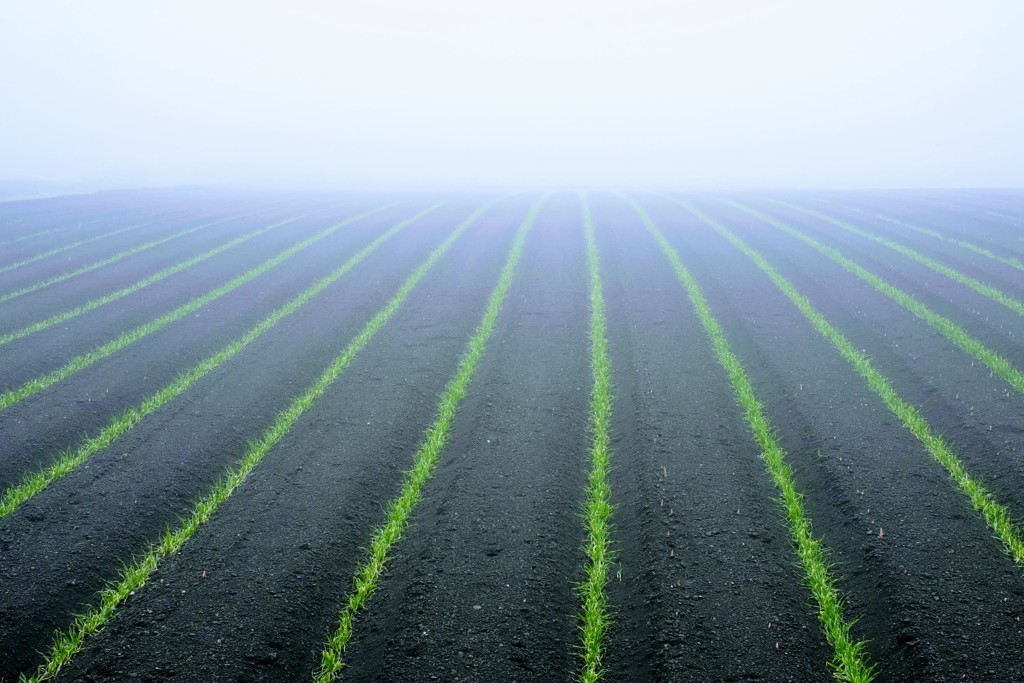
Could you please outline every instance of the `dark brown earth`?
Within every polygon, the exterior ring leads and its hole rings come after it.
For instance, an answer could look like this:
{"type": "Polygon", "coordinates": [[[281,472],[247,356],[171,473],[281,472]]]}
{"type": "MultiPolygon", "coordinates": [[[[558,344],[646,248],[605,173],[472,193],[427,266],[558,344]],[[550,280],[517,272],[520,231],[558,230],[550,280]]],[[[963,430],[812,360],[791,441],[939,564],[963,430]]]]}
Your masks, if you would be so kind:
{"type": "MultiPolygon", "coordinates": [[[[442,198],[449,203],[394,237],[331,287],[94,457],[0,522],[0,682],[39,665],[52,640],[134,556],[178,521],[294,397],[304,391],[446,235],[490,197],[262,196],[181,190],[107,193],[0,204],[0,266],[88,237],[144,222],[144,226],[1,274],[0,294],[206,221],[230,219],[53,287],[0,304],[0,334],[113,291],[264,225],[321,209],[89,314],[0,347],[0,387],[14,387],[231,279],[330,224],[394,200],[401,203],[347,227],[240,288],[0,414],[0,485],[5,489],[230,342],[390,227],[442,198]]],[[[180,553],[167,561],[57,677],[64,681],[308,681],[387,501],[394,496],[494,287],[516,230],[536,196],[505,197],[464,233],[382,330],[180,553]]],[[[563,193],[545,201],[438,467],[376,592],[357,616],[342,678],[353,681],[565,681],[578,669],[578,584],[584,567],[583,491],[589,466],[590,310],[580,199],[563,193]]],[[[634,212],[617,195],[591,194],[605,295],[613,379],[613,516],[616,559],[607,592],[614,612],[605,660],[608,681],[828,681],[831,656],[756,444],[681,284],[634,212]]],[[[817,536],[829,548],[855,637],[864,638],[879,681],[1024,681],[1024,576],[942,469],[839,354],[745,255],[679,205],[657,196],[637,195],[695,276],[784,446],[817,536]]],[[[878,367],[1018,520],[1024,520],[1024,397],[911,314],[804,243],[707,195],[679,195],[724,224],[765,257],[878,367]]],[[[1019,368],[1024,368],[1024,320],[1014,312],[878,244],[769,200],[780,197],[906,245],[1023,300],[1024,271],[876,218],[883,214],[1024,260],[1024,194],[1002,190],[943,193],[826,193],[732,196],[822,241],[965,328],[1019,368]]]]}

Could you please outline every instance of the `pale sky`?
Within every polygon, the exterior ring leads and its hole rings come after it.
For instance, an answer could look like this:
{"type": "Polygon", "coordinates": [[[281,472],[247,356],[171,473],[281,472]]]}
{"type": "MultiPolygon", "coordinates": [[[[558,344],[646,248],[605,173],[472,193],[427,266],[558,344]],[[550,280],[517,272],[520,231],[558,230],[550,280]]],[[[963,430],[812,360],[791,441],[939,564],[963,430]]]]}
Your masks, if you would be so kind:
{"type": "Polygon", "coordinates": [[[887,2],[675,0],[367,1],[90,1],[6,0],[0,13],[0,177],[131,186],[191,183],[327,189],[532,187],[803,188],[1023,186],[1024,177],[1024,4],[1020,0],[887,2]]]}

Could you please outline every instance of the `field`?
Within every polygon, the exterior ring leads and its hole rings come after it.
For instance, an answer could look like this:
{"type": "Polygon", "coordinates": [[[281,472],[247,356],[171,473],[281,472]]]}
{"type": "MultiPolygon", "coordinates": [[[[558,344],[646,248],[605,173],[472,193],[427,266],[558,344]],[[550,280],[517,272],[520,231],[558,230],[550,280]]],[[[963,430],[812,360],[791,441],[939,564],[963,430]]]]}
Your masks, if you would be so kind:
{"type": "Polygon", "coordinates": [[[1024,671],[1024,192],[1007,190],[757,194],[270,195],[179,190],[110,192],[0,203],[0,682],[29,681],[1022,681],[1024,671]]]}

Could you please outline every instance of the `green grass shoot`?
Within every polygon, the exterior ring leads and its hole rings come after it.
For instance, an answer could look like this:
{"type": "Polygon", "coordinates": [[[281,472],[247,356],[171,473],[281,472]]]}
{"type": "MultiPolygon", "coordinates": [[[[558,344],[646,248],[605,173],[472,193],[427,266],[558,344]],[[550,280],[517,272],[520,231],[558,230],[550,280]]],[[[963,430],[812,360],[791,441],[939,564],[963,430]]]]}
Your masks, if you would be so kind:
{"type": "Polygon", "coordinates": [[[959,489],[968,499],[976,511],[980,514],[1016,564],[1024,569],[1024,540],[1008,509],[996,500],[980,481],[969,474],[961,460],[943,438],[934,432],[918,409],[901,398],[887,378],[875,368],[866,354],[858,349],[836,328],[829,323],[798,290],[759,254],[744,243],[728,229],[689,205],[689,210],[727,239],[753,261],[794,304],[820,333],[833,344],[843,357],[850,363],[891,411],[922,444],[930,455],[944,467],[959,489]]]}
{"type": "Polygon", "coordinates": [[[40,683],[54,678],[59,672],[83,647],[86,639],[101,630],[115,615],[116,609],[131,595],[142,588],[164,559],[178,552],[247,478],[271,450],[309,409],[403,304],[413,290],[465,230],[492,205],[488,204],[475,212],[460,224],[409,276],[390,300],[370,320],[311,386],[294,400],[256,440],[252,441],[240,461],[222,477],[209,493],[200,499],[176,529],[167,531],[159,542],[153,544],[122,570],[119,579],[100,592],[98,603],[76,616],[67,631],[58,633],[43,662],[33,674],[20,676],[20,683],[40,683]]]}
{"type": "Polygon", "coordinates": [[[591,360],[593,379],[590,412],[591,445],[590,450],[591,468],[586,486],[583,517],[587,534],[584,549],[586,560],[584,581],[577,587],[581,600],[581,634],[580,653],[583,665],[577,679],[583,683],[595,683],[603,678],[605,672],[602,664],[607,634],[611,625],[611,615],[606,592],[609,570],[614,558],[611,542],[611,524],[613,509],[608,474],[612,457],[611,440],[612,399],[611,382],[611,366],[608,348],[603,288],[593,220],[589,205],[584,197],[582,205],[585,234],[591,310],[590,327],[591,360]]]}
{"type": "Polygon", "coordinates": [[[696,280],[682,262],[678,254],[641,205],[631,202],[633,207],[666,256],[687,293],[704,329],[708,336],[717,359],[726,372],[756,442],[769,475],[780,494],[779,500],[805,580],[818,608],[818,617],[825,636],[835,653],[831,666],[835,679],[848,683],[867,683],[875,677],[874,667],[868,661],[865,641],[855,639],[851,632],[853,622],[844,617],[844,603],[837,586],[825,546],[813,534],[812,525],[784,450],[759,401],[739,358],[733,353],[723,330],[715,317],[696,280]]]}
{"type": "Polygon", "coordinates": [[[388,503],[383,524],[373,532],[367,556],[354,573],[352,589],[343,605],[338,626],[323,648],[319,668],[312,674],[316,683],[327,683],[337,680],[344,666],[344,651],[354,632],[354,619],[375,590],[390,558],[390,550],[402,537],[409,524],[412,513],[421,498],[423,487],[433,475],[446,444],[457,409],[467,390],[478,363],[494,330],[505,296],[512,283],[528,232],[535,221],[540,205],[537,201],[519,227],[495,288],[491,294],[482,319],[468,343],[455,374],[443,391],[433,422],[427,430],[413,460],[413,468],[406,473],[399,495],[388,503]]]}

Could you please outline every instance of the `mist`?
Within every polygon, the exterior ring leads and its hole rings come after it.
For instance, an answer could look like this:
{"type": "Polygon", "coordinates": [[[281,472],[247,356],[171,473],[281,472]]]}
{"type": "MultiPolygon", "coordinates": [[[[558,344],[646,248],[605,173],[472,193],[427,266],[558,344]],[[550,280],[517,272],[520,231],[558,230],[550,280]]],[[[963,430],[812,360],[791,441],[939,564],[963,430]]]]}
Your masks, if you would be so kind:
{"type": "Polygon", "coordinates": [[[552,2],[485,3],[451,0],[423,3],[380,1],[343,3],[193,2],[7,2],[0,31],[0,178],[129,187],[192,184],[318,189],[462,189],[510,187],[840,188],[1024,186],[1024,135],[1021,130],[1024,5],[1015,2],[849,3],[794,2],[552,2]]]}

